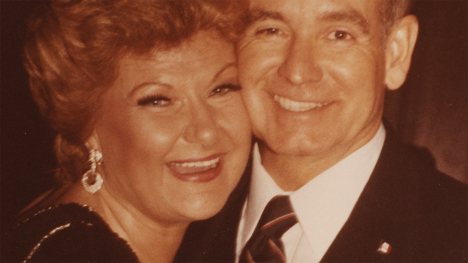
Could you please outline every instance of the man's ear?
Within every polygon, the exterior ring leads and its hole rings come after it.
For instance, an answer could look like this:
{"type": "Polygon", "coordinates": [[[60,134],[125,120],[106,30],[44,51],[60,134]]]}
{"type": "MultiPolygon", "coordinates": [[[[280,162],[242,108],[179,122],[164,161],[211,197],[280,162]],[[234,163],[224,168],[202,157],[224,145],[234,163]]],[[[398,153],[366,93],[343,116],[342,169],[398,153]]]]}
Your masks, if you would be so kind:
{"type": "Polygon", "coordinates": [[[418,34],[419,27],[417,18],[411,14],[401,19],[399,23],[394,26],[387,39],[385,54],[386,56],[386,74],[385,81],[386,85],[389,90],[396,90],[404,83],[411,63],[411,59],[418,34]]]}

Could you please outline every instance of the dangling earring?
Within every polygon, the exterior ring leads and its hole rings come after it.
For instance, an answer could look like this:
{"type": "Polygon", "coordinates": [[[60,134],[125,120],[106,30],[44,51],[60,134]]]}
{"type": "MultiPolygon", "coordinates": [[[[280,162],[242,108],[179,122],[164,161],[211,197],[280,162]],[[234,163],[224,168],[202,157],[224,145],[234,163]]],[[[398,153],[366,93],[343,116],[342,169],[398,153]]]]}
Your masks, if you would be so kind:
{"type": "Polygon", "coordinates": [[[82,179],[82,183],[86,191],[87,191],[92,194],[93,194],[99,190],[100,190],[103,182],[103,180],[101,176],[97,171],[97,166],[101,164],[102,158],[102,153],[97,150],[93,149],[92,149],[89,154],[90,169],[83,175],[82,179]]]}

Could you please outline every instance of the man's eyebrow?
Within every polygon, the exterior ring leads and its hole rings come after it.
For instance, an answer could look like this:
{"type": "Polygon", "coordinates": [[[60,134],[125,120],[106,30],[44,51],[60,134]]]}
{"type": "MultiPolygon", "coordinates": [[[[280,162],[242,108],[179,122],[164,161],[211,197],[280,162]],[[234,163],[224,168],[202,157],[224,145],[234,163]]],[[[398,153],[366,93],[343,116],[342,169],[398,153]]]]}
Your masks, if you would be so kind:
{"type": "Polygon", "coordinates": [[[284,19],[282,15],[280,13],[276,12],[271,12],[259,9],[252,9],[250,13],[250,22],[263,21],[261,20],[271,19],[284,21],[284,19]]]}
{"type": "Polygon", "coordinates": [[[365,34],[369,34],[370,30],[370,27],[369,22],[362,14],[355,10],[352,10],[348,11],[334,11],[322,14],[319,18],[319,20],[329,22],[350,22],[357,25],[362,31],[365,34]]]}

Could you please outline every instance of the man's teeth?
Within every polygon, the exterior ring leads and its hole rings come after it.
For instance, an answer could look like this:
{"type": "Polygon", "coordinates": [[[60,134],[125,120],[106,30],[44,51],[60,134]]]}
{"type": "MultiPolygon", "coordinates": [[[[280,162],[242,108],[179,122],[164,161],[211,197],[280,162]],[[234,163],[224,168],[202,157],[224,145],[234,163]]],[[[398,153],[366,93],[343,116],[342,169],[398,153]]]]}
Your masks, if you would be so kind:
{"type": "Polygon", "coordinates": [[[174,163],[175,166],[180,167],[199,167],[197,168],[204,167],[212,168],[216,167],[220,159],[218,158],[212,160],[199,162],[190,162],[178,163],[174,163]]]}
{"type": "Polygon", "coordinates": [[[278,102],[281,107],[287,110],[297,112],[306,111],[319,107],[319,108],[327,105],[329,103],[324,103],[304,102],[294,101],[287,98],[276,95],[274,95],[274,100],[278,102]]]}

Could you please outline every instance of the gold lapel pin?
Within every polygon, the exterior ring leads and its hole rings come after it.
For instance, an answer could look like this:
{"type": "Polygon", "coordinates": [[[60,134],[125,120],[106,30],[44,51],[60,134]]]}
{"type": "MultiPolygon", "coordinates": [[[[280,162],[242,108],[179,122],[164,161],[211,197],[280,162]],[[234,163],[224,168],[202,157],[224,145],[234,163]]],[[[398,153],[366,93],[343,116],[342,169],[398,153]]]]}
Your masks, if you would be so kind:
{"type": "Polygon", "coordinates": [[[378,252],[382,254],[389,254],[391,250],[391,245],[384,241],[381,241],[380,245],[377,251],[378,252]]]}

